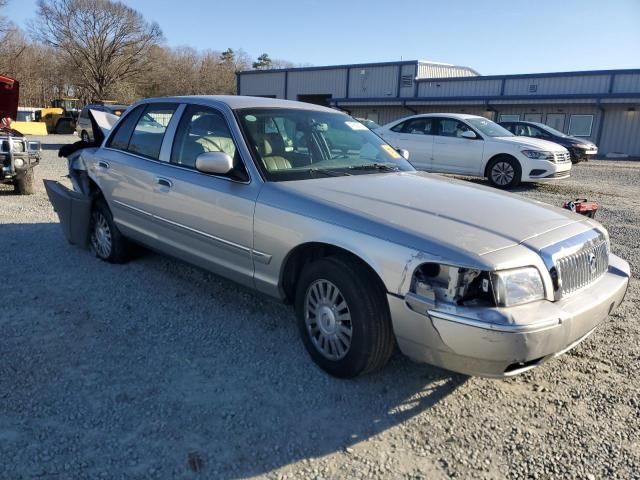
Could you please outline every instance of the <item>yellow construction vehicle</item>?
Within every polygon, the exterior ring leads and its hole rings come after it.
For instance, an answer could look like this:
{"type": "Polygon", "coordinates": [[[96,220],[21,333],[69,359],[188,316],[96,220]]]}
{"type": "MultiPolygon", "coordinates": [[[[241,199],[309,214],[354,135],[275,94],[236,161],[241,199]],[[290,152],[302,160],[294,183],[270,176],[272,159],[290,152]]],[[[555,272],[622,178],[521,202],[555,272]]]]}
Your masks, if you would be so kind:
{"type": "Polygon", "coordinates": [[[48,133],[67,134],[74,133],[80,109],[80,100],[76,98],[60,98],[52,101],[51,106],[35,112],[35,122],[45,122],[48,133]]]}

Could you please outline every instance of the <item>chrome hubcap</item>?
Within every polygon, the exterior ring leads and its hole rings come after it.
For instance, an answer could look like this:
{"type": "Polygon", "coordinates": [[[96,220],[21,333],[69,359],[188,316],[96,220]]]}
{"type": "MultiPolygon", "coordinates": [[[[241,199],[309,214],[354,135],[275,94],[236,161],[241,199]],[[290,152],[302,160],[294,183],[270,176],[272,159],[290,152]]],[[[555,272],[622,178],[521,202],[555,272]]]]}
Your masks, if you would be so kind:
{"type": "Polygon", "coordinates": [[[349,351],[353,332],[349,307],[339,289],[330,281],[322,279],[313,282],[307,290],[305,300],[305,322],[309,335],[314,346],[324,357],[333,360],[341,360],[349,351]]]}
{"type": "Polygon", "coordinates": [[[106,258],[110,256],[112,245],[112,239],[109,225],[103,214],[99,212],[94,212],[94,223],[91,238],[92,246],[97,253],[102,258],[106,258]]]}
{"type": "Polygon", "coordinates": [[[499,185],[506,185],[510,183],[513,179],[515,175],[514,168],[507,162],[497,162],[493,167],[491,173],[492,180],[499,185]]]}

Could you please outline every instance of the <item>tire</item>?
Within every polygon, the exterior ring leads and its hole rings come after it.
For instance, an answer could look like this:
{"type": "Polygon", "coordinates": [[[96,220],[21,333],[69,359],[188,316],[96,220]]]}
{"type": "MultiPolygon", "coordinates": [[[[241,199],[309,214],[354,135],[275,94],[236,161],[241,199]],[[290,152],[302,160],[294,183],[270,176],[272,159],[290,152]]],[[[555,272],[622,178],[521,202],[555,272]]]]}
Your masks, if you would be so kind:
{"type": "Polygon", "coordinates": [[[30,168],[24,172],[24,174],[14,180],[14,192],[19,195],[30,195],[35,193],[35,173],[33,168],[30,168]]]}
{"type": "Polygon", "coordinates": [[[62,119],[57,122],[55,129],[55,133],[58,134],[69,134],[73,133],[74,129],[72,121],[68,119],[62,119]]]}
{"type": "Polygon", "coordinates": [[[326,257],[315,261],[305,267],[297,283],[295,303],[298,327],[305,347],[315,363],[329,374],[341,378],[350,378],[380,369],[387,363],[395,347],[395,343],[385,289],[380,286],[379,279],[365,267],[353,259],[341,257],[326,257]]]}
{"type": "Polygon", "coordinates": [[[86,143],[89,143],[90,141],[90,139],[88,134],[84,129],[81,133],[81,140],[86,143]]]}
{"type": "Polygon", "coordinates": [[[520,164],[515,158],[508,156],[500,156],[491,160],[491,161],[487,167],[487,177],[491,185],[496,188],[503,189],[512,189],[519,185],[521,181],[522,172],[520,164]]]}
{"type": "Polygon", "coordinates": [[[127,252],[128,246],[126,238],[121,234],[114,222],[109,208],[103,198],[100,198],[95,201],[91,212],[89,242],[91,249],[98,258],[109,263],[124,263],[127,259],[127,252]]]}

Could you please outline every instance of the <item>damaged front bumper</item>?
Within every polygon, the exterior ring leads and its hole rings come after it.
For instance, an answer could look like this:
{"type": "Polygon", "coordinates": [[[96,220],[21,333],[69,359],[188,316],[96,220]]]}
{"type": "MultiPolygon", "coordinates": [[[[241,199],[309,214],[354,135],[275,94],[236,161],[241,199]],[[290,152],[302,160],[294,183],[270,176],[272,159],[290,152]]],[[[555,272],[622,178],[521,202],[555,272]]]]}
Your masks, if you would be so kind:
{"type": "Polygon", "coordinates": [[[401,351],[413,359],[465,374],[490,377],[507,377],[521,373],[563,353],[587,338],[594,330],[623,300],[629,283],[630,271],[628,263],[611,254],[609,269],[602,278],[569,297],[555,302],[541,301],[515,307],[486,309],[454,308],[447,310],[432,310],[429,304],[421,305],[418,297],[409,295],[404,298],[388,295],[394,331],[401,351]]]}
{"type": "Polygon", "coordinates": [[[45,189],[52,205],[60,220],[60,224],[69,243],[83,247],[87,247],[88,243],[92,197],[69,189],[57,181],[49,180],[44,180],[45,189]]]}

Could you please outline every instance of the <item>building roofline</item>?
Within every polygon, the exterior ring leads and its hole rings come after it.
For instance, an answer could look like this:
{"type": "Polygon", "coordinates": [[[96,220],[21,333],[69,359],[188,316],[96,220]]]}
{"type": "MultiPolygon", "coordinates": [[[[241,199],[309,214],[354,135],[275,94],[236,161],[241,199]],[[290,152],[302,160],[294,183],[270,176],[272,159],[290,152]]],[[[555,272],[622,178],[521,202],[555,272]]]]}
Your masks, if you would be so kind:
{"type": "Polygon", "coordinates": [[[474,80],[496,80],[509,79],[532,78],[558,77],[575,76],[602,75],[633,74],[640,74],[640,69],[612,69],[608,70],[594,70],[576,71],[554,72],[540,73],[518,74],[496,75],[480,75],[476,77],[450,77],[428,78],[417,78],[416,82],[451,81],[474,80]]]}
{"type": "Polygon", "coordinates": [[[597,100],[605,98],[640,98],[640,92],[629,92],[619,93],[614,93],[565,94],[543,95],[514,95],[468,96],[453,96],[449,97],[445,96],[433,97],[373,97],[351,98],[335,98],[331,99],[331,105],[342,104],[373,102],[425,102],[425,101],[432,102],[473,101],[512,100],[530,100],[534,103],[538,100],[559,100],[590,99],[597,100]]]}
{"type": "Polygon", "coordinates": [[[261,70],[246,70],[237,72],[237,75],[264,73],[278,73],[303,71],[324,70],[344,69],[351,68],[372,67],[406,65],[416,65],[419,63],[431,63],[417,60],[407,60],[405,61],[377,62],[367,63],[334,65],[320,66],[298,67],[271,69],[261,70]]]}

